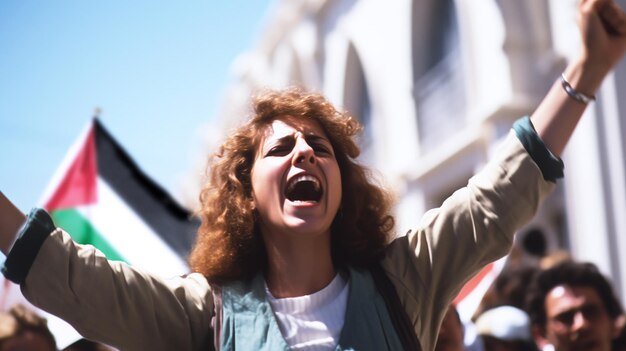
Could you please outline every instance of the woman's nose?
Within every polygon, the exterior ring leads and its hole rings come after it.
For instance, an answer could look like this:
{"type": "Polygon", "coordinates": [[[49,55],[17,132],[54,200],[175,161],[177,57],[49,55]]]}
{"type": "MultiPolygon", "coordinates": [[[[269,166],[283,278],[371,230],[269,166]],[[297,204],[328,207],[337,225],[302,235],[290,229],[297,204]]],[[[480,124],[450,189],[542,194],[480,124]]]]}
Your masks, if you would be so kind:
{"type": "Polygon", "coordinates": [[[302,138],[298,138],[296,142],[293,159],[293,164],[298,164],[306,162],[313,164],[315,163],[315,152],[306,141],[306,140],[302,138]]]}

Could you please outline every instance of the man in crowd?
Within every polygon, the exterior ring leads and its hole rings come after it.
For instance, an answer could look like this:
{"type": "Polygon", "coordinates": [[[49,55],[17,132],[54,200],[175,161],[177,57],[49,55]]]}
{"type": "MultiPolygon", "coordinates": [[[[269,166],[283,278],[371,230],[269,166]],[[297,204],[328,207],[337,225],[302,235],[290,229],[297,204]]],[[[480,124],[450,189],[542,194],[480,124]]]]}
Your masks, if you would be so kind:
{"type": "Polygon", "coordinates": [[[540,347],[551,343],[556,351],[582,350],[605,351],[610,351],[612,342],[620,333],[620,322],[623,317],[623,310],[609,282],[598,270],[593,264],[587,263],[565,262],[537,274],[530,287],[527,302],[527,311],[530,317],[534,338],[540,347]]]}

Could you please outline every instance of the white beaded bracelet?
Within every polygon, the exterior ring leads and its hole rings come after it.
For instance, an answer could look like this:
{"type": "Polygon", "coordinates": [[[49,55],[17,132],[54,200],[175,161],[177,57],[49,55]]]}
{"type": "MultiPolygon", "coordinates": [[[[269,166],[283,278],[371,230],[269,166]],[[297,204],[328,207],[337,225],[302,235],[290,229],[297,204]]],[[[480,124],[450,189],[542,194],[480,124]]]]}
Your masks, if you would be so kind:
{"type": "Polygon", "coordinates": [[[575,100],[579,102],[584,104],[588,104],[590,102],[595,101],[595,96],[590,96],[578,91],[572,87],[565,77],[564,74],[561,74],[560,80],[563,88],[568,95],[575,100]]]}

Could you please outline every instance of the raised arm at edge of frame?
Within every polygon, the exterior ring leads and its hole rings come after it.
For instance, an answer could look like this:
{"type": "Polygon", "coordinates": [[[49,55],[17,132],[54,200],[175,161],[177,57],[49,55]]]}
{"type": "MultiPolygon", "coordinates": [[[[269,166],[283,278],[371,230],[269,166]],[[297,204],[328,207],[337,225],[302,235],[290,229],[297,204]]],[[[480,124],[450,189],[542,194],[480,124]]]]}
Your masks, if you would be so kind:
{"type": "Polygon", "coordinates": [[[19,230],[24,223],[26,219],[25,215],[0,191],[0,249],[5,255],[9,252],[19,230]]]}
{"type": "Polygon", "coordinates": [[[562,85],[561,81],[557,80],[532,116],[531,120],[537,132],[551,152],[556,156],[560,156],[582,115],[588,103],[579,101],[571,95],[580,94],[592,98],[606,76],[617,64],[622,58],[626,49],[626,13],[612,0],[580,0],[578,7],[578,24],[582,41],[581,51],[578,57],[570,63],[562,75],[574,90],[572,94],[568,94],[562,85]]]}

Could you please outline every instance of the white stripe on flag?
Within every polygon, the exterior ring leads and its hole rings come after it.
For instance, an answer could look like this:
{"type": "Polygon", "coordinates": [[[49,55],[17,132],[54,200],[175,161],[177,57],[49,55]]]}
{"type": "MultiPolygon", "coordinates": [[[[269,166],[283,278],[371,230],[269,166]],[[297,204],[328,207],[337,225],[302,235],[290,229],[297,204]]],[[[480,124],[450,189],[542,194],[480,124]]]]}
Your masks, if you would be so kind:
{"type": "Polygon", "coordinates": [[[77,209],[115,249],[129,263],[136,267],[162,277],[170,277],[188,273],[189,269],[183,260],[120,198],[102,178],[98,177],[97,182],[97,205],[82,206],[77,209]]]}

